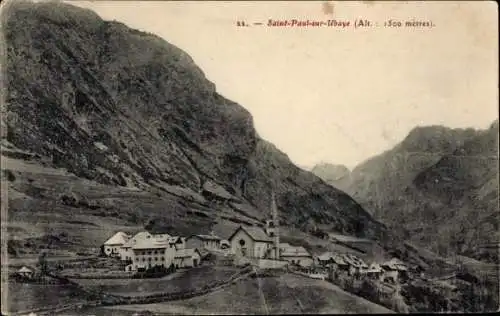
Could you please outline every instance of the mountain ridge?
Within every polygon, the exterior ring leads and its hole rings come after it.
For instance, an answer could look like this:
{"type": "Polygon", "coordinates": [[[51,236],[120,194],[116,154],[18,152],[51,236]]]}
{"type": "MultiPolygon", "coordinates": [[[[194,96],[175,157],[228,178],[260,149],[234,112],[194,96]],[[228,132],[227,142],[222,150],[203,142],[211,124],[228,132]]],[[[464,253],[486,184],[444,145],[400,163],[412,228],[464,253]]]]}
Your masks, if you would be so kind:
{"type": "Polygon", "coordinates": [[[453,129],[441,126],[416,127],[399,144],[379,155],[370,158],[356,167],[351,173],[352,181],[342,188],[368,210],[372,210],[375,218],[381,221],[400,236],[443,255],[464,254],[474,258],[498,261],[495,249],[485,250],[481,246],[498,241],[498,190],[498,120],[495,120],[488,129],[480,130],[469,128],[453,129]],[[479,211],[479,217],[472,214],[479,211]],[[442,225],[440,232],[436,225],[442,225]]]}
{"type": "MultiPolygon", "coordinates": [[[[161,194],[188,190],[190,198],[178,200],[175,209],[190,211],[193,206],[191,199],[200,200],[214,209],[208,218],[219,220],[224,212],[234,214],[236,210],[228,199],[199,197],[206,192],[204,186],[209,180],[219,186],[261,219],[269,215],[255,210],[268,210],[270,203],[270,191],[274,191],[284,224],[301,227],[311,221],[328,229],[361,236],[377,237],[384,232],[385,227],[373,219],[362,207],[343,192],[330,187],[314,175],[295,166],[288,157],[273,145],[259,137],[254,127],[252,117],[247,110],[217,93],[215,85],[207,80],[203,72],[185,52],[155,35],[131,29],[121,23],[104,21],[93,12],[65,4],[19,2],[4,10],[2,22],[7,44],[6,74],[8,114],[2,124],[7,130],[7,140],[18,150],[29,150],[38,162],[73,173],[78,177],[112,187],[136,188],[161,194]]],[[[170,223],[159,210],[153,222],[159,227],[170,223]]]]}

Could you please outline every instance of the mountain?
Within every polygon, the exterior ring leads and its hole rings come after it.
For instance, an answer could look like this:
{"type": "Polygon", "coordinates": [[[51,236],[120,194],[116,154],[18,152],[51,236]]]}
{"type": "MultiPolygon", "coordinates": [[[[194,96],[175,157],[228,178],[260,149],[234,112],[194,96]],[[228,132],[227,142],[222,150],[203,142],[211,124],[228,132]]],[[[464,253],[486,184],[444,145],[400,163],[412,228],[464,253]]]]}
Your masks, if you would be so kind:
{"type": "Polygon", "coordinates": [[[355,168],[351,174],[351,184],[344,190],[350,194],[368,210],[373,210],[374,217],[388,225],[391,230],[403,238],[419,245],[428,247],[442,255],[461,254],[468,255],[475,258],[496,261],[498,249],[489,247],[498,240],[498,151],[498,119],[486,130],[462,129],[452,129],[440,126],[418,127],[412,130],[404,140],[392,149],[368,160],[355,168]]]}
{"type": "Polygon", "coordinates": [[[318,176],[327,183],[333,186],[342,190],[348,189],[351,183],[351,172],[346,166],[342,165],[337,165],[323,162],[316,165],[312,168],[311,172],[318,176]]]}
{"type": "MultiPolygon", "coordinates": [[[[1,123],[7,135],[2,141],[2,159],[13,164],[3,178],[9,183],[9,215],[12,223],[32,222],[44,232],[50,231],[57,221],[68,223],[67,215],[81,216],[89,229],[113,220],[113,227],[145,226],[151,229],[168,229],[182,233],[205,231],[216,225],[245,223],[259,225],[269,216],[270,194],[274,190],[283,225],[299,227],[312,221],[326,229],[366,237],[376,237],[385,231],[385,227],[379,223],[348,195],[326,184],[316,176],[295,166],[285,154],[256,134],[251,114],[241,106],[217,93],[215,85],[207,80],[203,72],[185,52],[155,35],[131,29],[119,22],[104,21],[93,12],[65,4],[16,2],[3,11],[2,25],[6,46],[5,75],[7,112],[1,123]],[[49,224],[41,220],[44,215],[49,224]]],[[[16,229],[28,231],[20,224],[16,229]]]]}
{"type": "Polygon", "coordinates": [[[426,234],[426,229],[419,231],[412,229],[410,233],[414,238],[433,244],[433,240],[427,236],[437,236],[433,248],[444,254],[449,250],[478,259],[498,262],[498,243],[500,239],[499,226],[500,217],[498,206],[498,119],[487,130],[478,131],[475,137],[465,140],[463,145],[459,147],[451,153],[447,153],[435,164],[418,174],[406,195],[409,201],[413,201],[419,207],[412,211],[408,220],[414,223],[419,222],[419,227],[431,227],[437,223],[443,225],[430,230],[430,234],[426,234]],[[421,197],[426,200],[424,204],[421,197]]]}

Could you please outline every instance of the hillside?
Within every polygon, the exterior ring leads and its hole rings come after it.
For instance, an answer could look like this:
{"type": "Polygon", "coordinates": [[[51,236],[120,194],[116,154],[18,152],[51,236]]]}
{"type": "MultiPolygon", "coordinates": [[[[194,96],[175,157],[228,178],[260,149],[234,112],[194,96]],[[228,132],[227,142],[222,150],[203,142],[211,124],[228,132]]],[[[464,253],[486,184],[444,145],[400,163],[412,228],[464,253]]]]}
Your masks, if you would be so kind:
{"type": "Polygon", "coordinates": [[[460,129],[452,129],[439,126],[417,127],[399,144],[392,149],[368,160],[355,168],[351,174],[351,183],[345,190],[368,210],[373,210],[373,216],[388,225],[392,231],[406,240],[428,248],[442,255],[462,254],[485,260],[496,261],[498,251],[497,247],[486,249],[488,245],[498,241],[498,144],[498,119],[486,130],[460,129]]]}
{"type": "MultiPolygon", "coordinates": [[[[275,191],[282,224],[299,227],[311,221],[331,230],[363,237],[377,237],[386,229],[348,195],[326,184],[316,176],[293,165],[286,155],[256,134],[251,114],[241,106],[217,93],[215,85],[207,80],[203,72],[185,52],[154,35],[131,29],[120,23],[104,21],[91,11],[64,4],[16,2],[2,12],[2,26],[6,45],[4,65],[7,112],[2,118],[2,161],[9,159],[10,167],[4,167],[2,178],[9,183],[9,229],[21,240],[12,244],[12,248],[21,248],[23,238],[39,238],[57,235],[53,245],[65,246],[58,234],[62,230],[69,235],[66,244],[92,244],[90,234],[97,245],[113,229],[138,229],[144,226],[152,230],[167,230],[171,233],[207,232],[213,227],[223,230],[238,224],[259,224],[268,216],[271,188],[275,191]],[[85,228],[85,233],[75,232],[79,228],[85,228]]],[[[34,249],[40,240],[30,240],[30,244],[34,249]]]]}

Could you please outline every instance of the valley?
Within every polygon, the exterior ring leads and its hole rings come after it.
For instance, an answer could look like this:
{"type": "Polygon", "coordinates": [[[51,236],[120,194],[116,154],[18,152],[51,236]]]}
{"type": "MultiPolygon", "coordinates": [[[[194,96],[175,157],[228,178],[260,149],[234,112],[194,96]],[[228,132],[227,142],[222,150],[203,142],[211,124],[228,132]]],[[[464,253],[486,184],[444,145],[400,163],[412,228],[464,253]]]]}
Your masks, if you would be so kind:
{"type": "Polygon", "coordinates": [[[344,166],[319,165],[310,172],[296,166],[287,155],[257,133],[250,111],[223,96],[187,53],[157,35],[133,29],[118,21],[105,21],[92,11],[63,3],[34,3],[19,0],[2,11],[2,28],[6,44],[4,65],[6,93],[1,122],[2,236],[2,295],[11,314],[35,311],[40,314],[63,313],[107,315],[130,315],[139,311],[162,314],[245,313],[369,313],[457,311],[462,312],[493,311],[498,305],[498,258],[495,253],[498,236],[498,146],[498,120],[488,130],[454,130],[442,127],[418,127],[394,148],[359,165],[352,172],[344,166]],[[182,242],[194,236],[216,236],[228,241],[238,260],[213,260],[204,249],[175,247],[170,258],[161,257],[161,268],[174,267],[160,276],[144,277],[137,264],[152,253],[142,249],[131,258],[117,258],[105,253],[106,243],[118,232],[128,237],[135,236],[142,231],[159,243],[146,245],[155,249],[174,249],[162,239],[166,235],[182,242]],[[255,243],[265,242],[267,251],[247,251],[244,240],[230,240],[239,229],[245,230],[255,243]],[[175,266],[190,249],[201,254],[191,266],[175,266]],[[279,258],[287,249],[295,251],[288,260],[279,258]],[[280,233],[269,232],[269,218],[280,233]],[[279,260],[280,268],[265,266],[279,260]],[[390,263],[402,261],[400,270],[390,263]],[[239,265],[239,255],[249,262],[239,265]],[[248,231],[262,233],[254,238],[248,231]]]}

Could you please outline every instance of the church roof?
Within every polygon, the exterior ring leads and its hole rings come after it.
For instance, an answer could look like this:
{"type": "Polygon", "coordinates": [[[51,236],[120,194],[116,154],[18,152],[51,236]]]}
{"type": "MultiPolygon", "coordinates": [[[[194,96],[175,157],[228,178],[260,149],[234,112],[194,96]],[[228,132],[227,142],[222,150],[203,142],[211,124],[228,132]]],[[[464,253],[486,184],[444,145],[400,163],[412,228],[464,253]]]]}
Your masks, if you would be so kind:
{"type": "Polygon", "coordinates": [[[269,242],[273,242],[273,239],[267,235],[263,229],[259,227],[253,226],[248,226],[242,227],[244,226],[239,226],[235,231],[228,239],[231,240],[238,231],[241,230],[245,231],[254,241],[269,242]]]}

